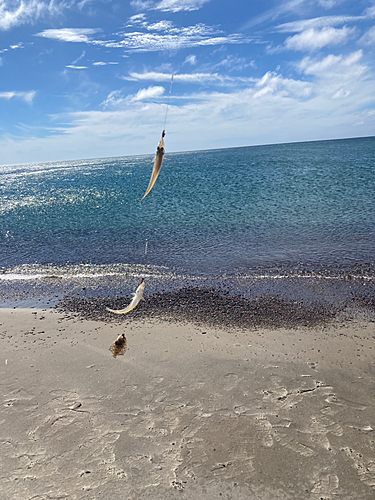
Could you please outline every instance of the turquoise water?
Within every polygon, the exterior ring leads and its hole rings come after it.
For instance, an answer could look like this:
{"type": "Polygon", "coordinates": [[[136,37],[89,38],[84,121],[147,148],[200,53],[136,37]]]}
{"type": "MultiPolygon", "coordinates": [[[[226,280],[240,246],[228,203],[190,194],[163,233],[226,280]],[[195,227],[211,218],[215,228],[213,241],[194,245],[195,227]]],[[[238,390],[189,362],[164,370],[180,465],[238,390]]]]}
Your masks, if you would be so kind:
{"type": "Polygon", "coordinates": [[[211,276],[227,274],[250,273],[257,269],[282,268],[286,273],[301,268],[306,270],[341,269],[356,265],[373,269],[375,241],[375,138],[341,140],[251,147],[181,153],[167,153],[159,177],[151,193],[141,203],[152,170],[153,156],[143,156],[4,166],[0,167],[0,239],[0,267],[4,270],[32,268],[37,273],[38,266],[63,267],[86,264],[107,266],[120,265],[144,265],[161,267],[191,275],[211,276]]]}

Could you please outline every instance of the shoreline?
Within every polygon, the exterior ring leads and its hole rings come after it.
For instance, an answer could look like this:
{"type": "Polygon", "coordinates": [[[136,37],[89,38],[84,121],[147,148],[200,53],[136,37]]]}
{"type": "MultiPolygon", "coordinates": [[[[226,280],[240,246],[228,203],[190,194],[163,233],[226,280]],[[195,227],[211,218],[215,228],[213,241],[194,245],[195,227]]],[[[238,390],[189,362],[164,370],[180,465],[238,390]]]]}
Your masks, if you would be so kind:
{"type": "Polygon", "coordinates": [[[4,500],[46,499],[56,497],[74,499],[204,499],[317,499],[369,500],[373,498],[375,483],[375,416],[374,381],[375,322],[351,320],[319,327],[237,329],[223,324],[221,328],[170,318],[127,317],[124,322],[84,319],[76,314],[51,308],[0,309],[1,385],[3,398],[0,418],[3,422],[0,442],[2,466],[1,489],[4,500]],[[116,338],[123,333],[127,339],[127,352],[114,359],[109,349],[116,338]]]}

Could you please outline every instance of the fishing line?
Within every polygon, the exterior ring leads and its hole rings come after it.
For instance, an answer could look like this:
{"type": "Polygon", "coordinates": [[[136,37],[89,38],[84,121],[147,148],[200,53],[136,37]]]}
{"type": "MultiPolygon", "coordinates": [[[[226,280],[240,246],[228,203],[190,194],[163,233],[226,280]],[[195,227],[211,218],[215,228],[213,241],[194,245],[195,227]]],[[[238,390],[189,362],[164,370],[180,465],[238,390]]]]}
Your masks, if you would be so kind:
{"type": "Polygon", "coordinates": [[[174,75],[172,74],[170,85],[170,87],[168,96],[166,106],[165,120],[164,122],[163,131],[165,131],[167,118],[168,111],[170,98],[172,89],[173,81],[173,79],[174,75]]]}

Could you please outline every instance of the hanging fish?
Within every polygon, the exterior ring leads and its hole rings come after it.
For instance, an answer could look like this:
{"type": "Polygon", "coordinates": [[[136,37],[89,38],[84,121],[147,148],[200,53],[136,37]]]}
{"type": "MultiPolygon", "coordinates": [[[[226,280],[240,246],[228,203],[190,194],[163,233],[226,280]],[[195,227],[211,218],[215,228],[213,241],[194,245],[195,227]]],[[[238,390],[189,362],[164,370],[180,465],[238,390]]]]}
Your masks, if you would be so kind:
{"type": "Polygon", "coordinates": [[[142,199],[143,200],[151,190],[159,174],[161,168],[164,155],[165,151],[164,140],[163,140],[165,136],[165,130],[163,130],[161,139],[157,147],[153,168],[149,184],[145,193],[142,199]]]}
{"type": "Polygon", "coordinates": [[[125,308],[120,310],[114,310],[107,307],[106,310],[113,313],[118,314],[125,314],[129,312],[135,308],[139,303],[143,297],[143,294],[145,286],[144,280],[143,277],[135,293],[132,294],[133,298],[129,305],[125,308]]]}

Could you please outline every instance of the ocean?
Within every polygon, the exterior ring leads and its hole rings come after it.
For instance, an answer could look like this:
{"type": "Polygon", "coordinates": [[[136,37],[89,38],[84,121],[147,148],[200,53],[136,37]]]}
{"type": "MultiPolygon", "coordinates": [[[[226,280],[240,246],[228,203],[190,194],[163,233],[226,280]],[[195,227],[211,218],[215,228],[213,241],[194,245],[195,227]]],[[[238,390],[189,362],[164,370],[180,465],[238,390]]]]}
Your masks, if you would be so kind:
{"type": "Polygon", "coordinates": [[[151,193],[142,201],[152,169],[153,155],[0,166],[0,239],[0,286],[4,299],[15,293],[24,297],[54,292],[84,293],[95,295],[128,294],[140,276],[145,276],[151,291],[178,282],[231,283],[236,292],[259,295],[267,293],[308,297],[312,300],[341,300],[365,288],[368,295],[373,293],[375,270],[375,137],[365,138],[258,146],[178,153],[166,153],[161,172],[151,193]]]}

